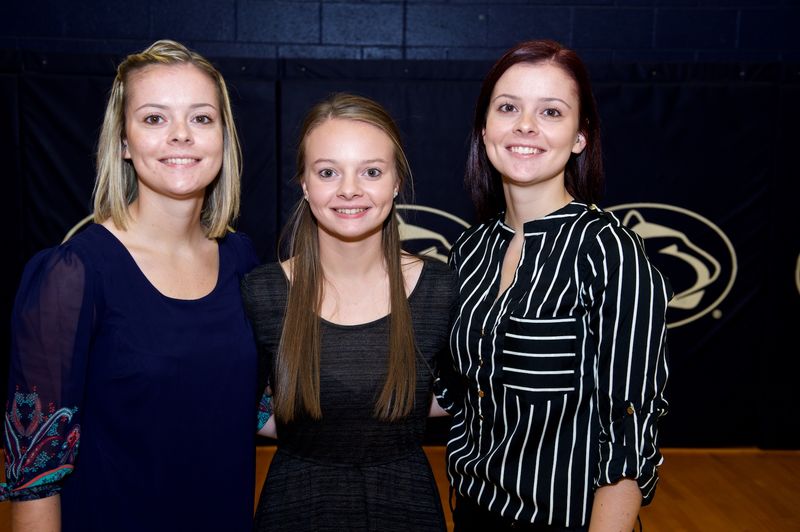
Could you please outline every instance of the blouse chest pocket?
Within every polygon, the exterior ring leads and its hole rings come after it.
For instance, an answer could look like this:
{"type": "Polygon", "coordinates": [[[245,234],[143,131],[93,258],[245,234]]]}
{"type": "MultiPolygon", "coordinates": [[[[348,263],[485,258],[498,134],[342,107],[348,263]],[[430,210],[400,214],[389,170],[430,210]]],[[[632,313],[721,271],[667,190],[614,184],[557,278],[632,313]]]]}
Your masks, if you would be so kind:
{"type": "Polygon", "coordinates": [[[507,325],[502,356],[504,386],[528,401],[532,402],[546,400],[575,391],[577,383],[576,371],[577,361],[576,351],[577,321],[575,317],[535,319],[511,316],[507,325]]]}

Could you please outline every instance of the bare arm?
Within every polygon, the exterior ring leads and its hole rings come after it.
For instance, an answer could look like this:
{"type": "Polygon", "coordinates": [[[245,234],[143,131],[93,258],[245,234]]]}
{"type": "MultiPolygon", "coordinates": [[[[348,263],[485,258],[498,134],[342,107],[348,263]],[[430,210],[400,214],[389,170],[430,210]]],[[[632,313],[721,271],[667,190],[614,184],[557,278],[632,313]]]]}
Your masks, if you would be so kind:
{"type": "Polygon", "coordinates": [[[275,421],[275,417],[276,416],[272,415],[258,432],[259,435],[274,439],[277,439],[277,430],[275,421]]]}
{"type": "Polygon", "coordinates": [[[428,417],[441,417],[449,415],[447,411],[446,411],[441,407],[436,399],[435,395],[432,394],[430,407],[428,417]]]}
{"type": "Polygon", "coordinates": [[[12,502],[11,506],[12,512],[12,532],[60,532],[61,528],[60,515],[60,495],[54,495],[46,498],[26,501],[12,502]]]}
{"type": "Polygon", "coordinates": [[[638,513],[641,506],[642,498],[641,492],[636,481],[631,479],[624,478],[614,484],[603,486],[596,490],[592,510],[589,532],[629,532],[633,530],[638,513]]]}

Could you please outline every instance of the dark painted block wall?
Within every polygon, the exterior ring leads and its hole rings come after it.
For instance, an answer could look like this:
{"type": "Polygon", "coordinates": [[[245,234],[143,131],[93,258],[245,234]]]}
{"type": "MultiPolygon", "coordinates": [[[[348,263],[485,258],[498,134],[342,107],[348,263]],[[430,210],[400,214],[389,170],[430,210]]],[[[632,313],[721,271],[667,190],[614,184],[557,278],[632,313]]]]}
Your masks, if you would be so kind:
{"type": "Polygon", "coordinates": [[[162,37],[180,40],[209,56],[280,58],[359,59],[494,59],[506,48],[523,39],[549,37],[579,50],[587,61],[644,62],[762,62],[797,61],[800,57],[800,41],[791,38],[800,21],[800,7],[796,0],[588,0],[559,2],[555,0],[500,0],[488,3],[469,0],[344,1],[264,0],[146,0],[136,3],[115,0],[72,2],[49,0],[16,1],[5,7],[0,22],[0,49],[79,53],[107,52],[126,54],[162,37]]]}

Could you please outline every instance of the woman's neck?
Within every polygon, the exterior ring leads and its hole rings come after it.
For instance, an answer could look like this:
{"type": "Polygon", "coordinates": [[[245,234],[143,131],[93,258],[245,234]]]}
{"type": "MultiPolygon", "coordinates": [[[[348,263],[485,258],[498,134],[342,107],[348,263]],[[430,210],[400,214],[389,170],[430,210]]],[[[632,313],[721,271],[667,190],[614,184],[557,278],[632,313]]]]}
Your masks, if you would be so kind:
{"type": "Polygon", "coordinates": [[[505,223],[515,231],[521,231],[525,223],[534,220],[541,218],[563,207],[574,199],[562,185],[548,188],[542,187],[521,187],[504,183],[504,192],[506,204],[505,223]]]}
{"type": "Polygon", "coordinates": [[[386,268],[381,237],[380,233],[358,242],[345,242],[320,231],[319,238],[319,244],[320,262],[326,278],[331,279],[367,279],[375,275],[386,276],[386,268]]]}
{"type": "Polygon", "coordinates": [[[140,243],[148,243],[148,247],[169,249],[173,247],[196,243],[207,238],[200,222],[200,214],[201,206],[193,202],[160,201],[152,202],[143,201],[137,198],[128,208],[129,216],[129,221],[125,232],[133,239],[140,243]]]}

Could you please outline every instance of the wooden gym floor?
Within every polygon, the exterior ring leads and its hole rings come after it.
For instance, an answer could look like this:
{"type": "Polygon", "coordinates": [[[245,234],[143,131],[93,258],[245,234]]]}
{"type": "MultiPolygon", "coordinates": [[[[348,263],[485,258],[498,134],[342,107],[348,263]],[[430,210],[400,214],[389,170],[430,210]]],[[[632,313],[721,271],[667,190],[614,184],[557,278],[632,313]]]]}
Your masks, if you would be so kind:
{"type": "MultiPolygon", "coordinates": [[[[748,448],[724,449],[669,449],[662,449],[665,460],[660,470],[661,477],[654,502],[640,513],[645,532],[723,532],[800,531],[800,451],[766,451],[748,448]]],[[[450,531],[452,526],[447,501],[447,481],[444,469],[444,447],[433,446],[425,448],[438,483],[450,531]]],[[[262,445],[257,452],[257,497],[275,448],[262,445]]],[[[10,502],[0,503],[0,532],[10,531],[10,502]]]]}

